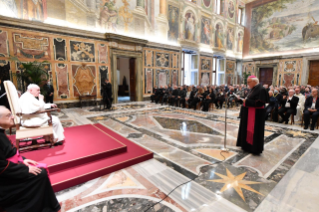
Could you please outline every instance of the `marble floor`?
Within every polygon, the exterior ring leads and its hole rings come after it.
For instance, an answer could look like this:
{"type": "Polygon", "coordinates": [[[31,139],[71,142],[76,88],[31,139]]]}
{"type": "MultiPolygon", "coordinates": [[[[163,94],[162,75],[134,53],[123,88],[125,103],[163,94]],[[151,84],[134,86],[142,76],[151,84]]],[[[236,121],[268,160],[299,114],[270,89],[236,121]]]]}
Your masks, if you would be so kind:
{"type": "Polygon", "coordinates": [[[121,211],[156,211],[160,212],[179,211],[202,211],[206,212],[219,211],[319,211],[319,201],[316,201],[319,194],[319,145],[318,130],[313,131],[303,130],[299,125],[285,125],[266,121],[264,153],[259,156],[249,154],[236,147],[236,141],[239,125],[238,108],[227,109],[227,117],[225,122],[225,110],[215,110],[208,113],[180,108],[158,105],[147,102],[118,103],[110,110],[101,111],[95,107],[63,109],[61,113],[56,114],[60,119],[64,127],[94,123],[100,123],[124,136],[154,153],[154,159],[138,164],[57,193],[56,194],[62,206],[62,211],[92,212],[121,211]],[[195,178],[196,179],[178,188],[163,201],[152,208],[149,207],[161,200],[176,186],[195,178]],[[225,140],[229,152],[221,151],[225,140]]]}

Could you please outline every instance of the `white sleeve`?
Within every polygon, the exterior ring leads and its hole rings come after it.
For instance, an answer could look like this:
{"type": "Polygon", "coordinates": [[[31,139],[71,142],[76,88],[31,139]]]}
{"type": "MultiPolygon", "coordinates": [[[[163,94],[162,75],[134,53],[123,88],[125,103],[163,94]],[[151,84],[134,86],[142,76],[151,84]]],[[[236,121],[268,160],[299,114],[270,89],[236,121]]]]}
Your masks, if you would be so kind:
{"type": "Polygon", "coordinates": [[[20,98],[20,105],[22,112],[23,113],[27,113],[27,114],[36,112],[44,109],[45,104],[43,100],[37,100],[36,98],[32,97],[28,98],[28,96],[22,96],[24,97],[20,98]]]}

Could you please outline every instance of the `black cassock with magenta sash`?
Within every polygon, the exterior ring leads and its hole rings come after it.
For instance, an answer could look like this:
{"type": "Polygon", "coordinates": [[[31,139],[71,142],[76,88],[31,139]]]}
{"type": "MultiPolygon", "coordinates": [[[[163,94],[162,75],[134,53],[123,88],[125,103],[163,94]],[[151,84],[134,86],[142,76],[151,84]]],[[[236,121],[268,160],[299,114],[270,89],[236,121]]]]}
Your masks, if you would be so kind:
{"type": "Polygon", "coordinates": [[[243,150],[254,154],[258,154],[262,153],[264,145],[265,115],[266,111],[265,110],[265,103],[269,103],[269,95],[265,88],[260,84],[258,84],[252,89],[248,95],[244,105],[241,108],[241,117],[237,141],[237,146],[241,146],[243,150]]]}
{"type": "Polygon", "coordinates": [[[3,129],[0,129],[0,211],[13,212],[56,212],[60,210],[60,205],[57,200],[51,185],[46,169],[42,169],[41,173],[37,176],[29,173],[29,168],[21,162],[16,163],[9,161],[18,154],[17,150],[11,143],[5,134],[3,129]]]}

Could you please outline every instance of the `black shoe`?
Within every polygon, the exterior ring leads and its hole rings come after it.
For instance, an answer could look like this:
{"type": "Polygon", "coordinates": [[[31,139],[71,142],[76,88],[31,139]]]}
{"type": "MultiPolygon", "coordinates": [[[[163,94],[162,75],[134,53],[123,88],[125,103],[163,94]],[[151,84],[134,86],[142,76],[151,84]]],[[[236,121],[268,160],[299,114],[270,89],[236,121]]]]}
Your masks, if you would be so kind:
{"type": "Polygon", "coordinates": [[[310,129],[312,132],[314,130],[314,126],[311,126],[310,129]]]}
{"type": "Polygon", "coordinates": [[[288,124],[288,121],[285,121],[285,124],[288,124]]]}
{"type": "Polygon", "coordinates": [[[279,120],[279,123],[283,123],[284,121],[285,120],[281,120],[280,122],[279,120]]]}
{"type": "Polygon", "coordinates": [[[56,142],[54,145],[54,146],[63,145],[63,142],[59,141],[61,142],[56,142]]]}
{"type": "Polygon", "coordinates": [[[308,125],[305,125],[304,128],[305,130],[308,129],[308,125]]]}

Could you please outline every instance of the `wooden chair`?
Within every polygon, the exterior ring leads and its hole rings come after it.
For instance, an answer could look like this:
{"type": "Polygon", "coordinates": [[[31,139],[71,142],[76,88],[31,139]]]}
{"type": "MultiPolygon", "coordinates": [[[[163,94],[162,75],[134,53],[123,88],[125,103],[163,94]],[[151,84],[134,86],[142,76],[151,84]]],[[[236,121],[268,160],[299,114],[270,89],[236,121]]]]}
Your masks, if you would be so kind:
{"type": "Polygon", "coordinates": [[[45,110],[46,111],[40,111],[30,114],[24,114],[21,112],[21,108],[19,104],[19,99],[17,91],[14,85],[11,81],[4,81],[4,85],[7,95],[9,103],[11,108],[11,112],[14,117],[14,122],[16,129],[16,148],[22,150],[30,149],[47,146],[53,146],[54,142],[53,137],[53,130],[51,112],[56,111],[61,111],[58,108],[45,110]],[[32,114],[33,115],[41,114],[46,112],[49,117],[48,123],[44,125],[36,127],[28,127],[22,126],[21,121],[23,121],[23,116],[27,115],[32,118],[32,114]],[[44,138],[44,136],[48,137],[51,143],[40,144],[35,141],[44,138]],[[32,145],[20,148],[20,142],[27,142],[32,140],[32,145]]]}
{"type": "MultiPolygon", "coordinates": [[[[303,127],[304,117],[304,113],[302,116],[301,127],[303,127]]],[[[316,129],[318,129],[319,127],[319,118],[318,116],[316,129]]],[[[312,119],[312,115],[310,115],[310,121],[312,119]]]]}

